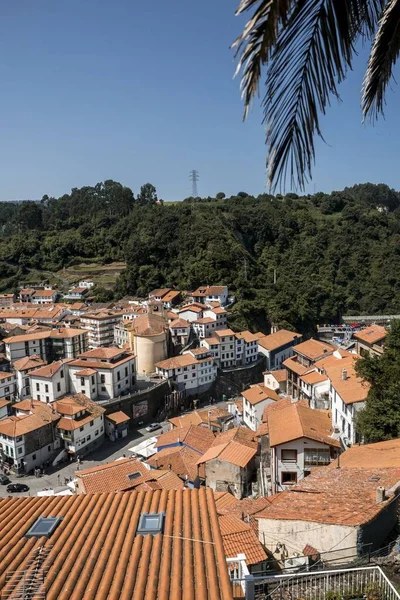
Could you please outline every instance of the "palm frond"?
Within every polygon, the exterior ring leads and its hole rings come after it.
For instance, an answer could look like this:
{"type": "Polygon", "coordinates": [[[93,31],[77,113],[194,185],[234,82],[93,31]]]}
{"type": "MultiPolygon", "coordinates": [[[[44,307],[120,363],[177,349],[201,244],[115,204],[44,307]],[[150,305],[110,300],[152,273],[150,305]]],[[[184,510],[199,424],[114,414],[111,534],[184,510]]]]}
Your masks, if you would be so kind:
{"type": "Polygon", "coordinates": [[[241,54],[237,67],[235,75],[243,69],[241,80],[241,88],[244,101],[244,119],[246,118],[252,100],[258,91],[262,67],[268,60],[270,51],[276,41],[280,25],[285,24],[294,0],[241,0],[236,15],[240,14],[251,9],[254,5],[258,5],[251,17],[246,24],[242,34],[232,43],[232,48],[236,49],[235,56],[241,54]]]}
{"type": "Polygon", "coordinates": [[[364,80],[363,89],[362,106],[364,118],[369,115],[373,118],[377,118],[378,114],[383,112],[384,99],[387,86],[392,76],[392,70],[400,52],[400,0],[389,0],[384,10],[374,42],[369,59],[367,72],[364,80]]]}
{"type": "MultiPolygon", "coordinates": [[[[293,2],[284,2],[286,10],[283,17],[279,11],[278,2],[274,2],[274,15],[280,14],[279,18],[271,17],[271,3],[264,0],[247,26],[239,41],[238,51],[242,51],[239,68],[245,65],[241,83],[246,111],[258,88],[263,62],[269,65],[266,84],[267,88],[263,104],[267,133],[268,154],[267,158],[268,178],[272,188],[285,181],[289,171],[292,185],[303,188],[311,173],[311,167],[315,156],[314,137],[316,133],[321,136],[319,116],[324,113],[332,95],[338,97],[337,86],[344,77],[354,54],[354,44],[360,35],[371,33],[376,26],[384,0],[297,0],[293,2]],[[273,35],[269,29],[274,24],[273,35]]],[[[254,5],[256,0],[243,0],[239,8],[254,5]]]]}

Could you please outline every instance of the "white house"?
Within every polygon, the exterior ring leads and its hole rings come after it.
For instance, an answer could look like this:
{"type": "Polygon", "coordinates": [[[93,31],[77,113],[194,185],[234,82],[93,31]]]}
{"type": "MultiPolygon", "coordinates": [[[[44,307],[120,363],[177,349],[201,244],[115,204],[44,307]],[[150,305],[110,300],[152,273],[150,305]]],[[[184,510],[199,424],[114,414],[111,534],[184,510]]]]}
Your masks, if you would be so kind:
{"type": "Polygon", "coordinates": [[[258,341],[260,334],[253,334],[249,331],[244,331],[235,334],[236,342],[235,340],[236,352],[236,366],[244,365],[243,366],[252,364],[258,360],[258,341]]]}
{"type": "Polygon", "coordinates": [[[15,373],[0,371],[0,398],[7,401],[11,401],[17,397],[17,383],[15,373]]]}
{"type": "Polygon", "coordinates": [[[257,341],[260,334],[253,334],[248,331],[236,333],[229,329],[217,329],[212,336],[201,340],[200,345],[208,349],[222,369],[250,365],[256,362],[259,358],[257,341]]]}
{"type": "Polygon", "coordinates": [[[222,369],[236,366],[236,335],[230,328],[216,331],[214,335],[220,342],[219,347],[219,356],[220,366],[222,369]]]}
{"type": "Polygon", "coordinates": [[[300,397],[307,400],[311,408],[323,409],[327,410],[330,406],[329,397],[329,379],[325,373],[321,373],[317,370],[313,370],[304,374],[305,375],[300,376],[300,397]]]}
{"type": "Polygon", "coordinates": [[[344,445],[348,446],[359,441],[358,435],[355,428],[355,423],[357,414],[361,409],[365,407],[365,402],[369,389],[369,384],[358,377],[355,371],[355,365],[360,356],[352,354],[338,358],[338,352],[328,359],[330,360],[325,360],[323,366],[321,363],[316,363],[316,368],[323,368],[329,380],[329,398],[332,415],[332,422],[335,429],[340,435],[344,445]]]}
{"type": "Polygon", "coordinates": [[[90,313],[86,313],[81,316],[81,326],[88,331],[89,337],[89,348],[96,348],[110,345],[114,343],[114,325],[123,319],[123,312],[114,312],[116,311],[102,309],[98,311],[94,311],[90,313]]]}
{"type": "Polygon", "coordinates": [[[49,289],[42,290],[35,290],[35,291],[31,299],[31,303],[33,304],[46,305],[50,305],[55,304],[58,294],[57,290],[49,289]]]}
{"type": "Polygon", "coordinates": [[[112,347],[106,348],[96,348],[82,354],[75,360],[69,361],[68,365],[70,389],[71,393],[80,393],[85,395],[92,399],[101,400],[106,400],[118,397],[129,392],[135,382],[135,357],[132,353],[120,348],[112,347]]]}
{"type": "Polygon", "coordinates": [[[197,303],[194,304],[186,305],[179,310],[179,318],[182,318],[187,321],[192,322],[202,318],[203,314],[204,306],[197,303]]]}
{"type": "Polygon", "coordinates": [[[13,368],[16,375],[17,385],[17,397],[21,400],[31,395],[29,373],[47,364],[37,355],[32,355],[14,361],[13,368]]]}
{"type": "Polygon", "coordinates": [[[284,361],[293,355],[293,348],[301,339],[301,334],[283,329],[269,335],[258,338],[258,352],[264,356],[265,356],[267,370],[270,371],[281,369],[284,361]]]}
{"type": "Polygon", "coordinates": [[[313,410],[301,402],[289,402],[285,401],[281,406],[277,405],[276,409],[266,411],[269,442],[271,455],[270,460],[272,494],[289,488],[308,475],[314,466],[326,466],[335,459],[341,447],[340,440],[333,438],[334,430],[332,426],[331,416],[328,411],[313,410]]]}
{"type": "Polygon", "coordinates": [[[243,421],[251,430],[256,431],[262,421],[263,412],[265,407],[278,401],[280,398],[276,392],[260,383],[252,385],[246,390],[242,392],[243,402],[243,421]]]}
{"type": "Polygon", "coordinates": [[[75,329],[66,327],[56,329],[43,331],[39,331],[32,333],[8,337],[4,339],[7,359],[12,363],[27,356],[38,355],[43,361],[66,358],[72,358],[85,351],[88,345],[88,341],[87,332],[82,329],[75,329]]]}
{"type": "Polygon", "coordinates": [[[78,287],[82,288],[86,288],[90,289],[91,288],[95,285],[93,281],[89,280],[83,280],[78,282],[78,287]]]}
{"type": "Polygon", "coordinates": [[[203,317],[192,322],[193,330],[195,334],[199,339],[203,339],[212,336],[214,332],[217,328],[217,322],[215,318],[209,317],[203,317]]]}
{"type": "Polygon", "coordinates": [[[74,287],[69,290],[68,294],[64,294],[64,299],[68,300],[79,301],[84,301],[89,291],[89,288],[81,286],[76,286],[78,287],[74,287]]]}
{"type": "Polygon", "coordinates": [[[194,302],[198,302],[202,304],[209,304],[212,302],[218,302],[222,306],[226,305],[228,301],[228,290],[227,286],[201,286],[191,294],[192,300],[194,302]]]}
{"type": "Polygon", "coordinates": [[[93,450],[102,444],[104,440],[104,415],[105,409],[98,405],[82,394],[78,394],[73,396],[64,398],[56,402],[54,408],[61,417],[57,424],[58,433],[67,452],[71,455],[76,456],[85,454],[93,450]]]}
{"type": "Polygon", "coordinates": [[[217,366],[213,358],[206,348],[196,348],[198,349],[188,351],[181,355],[156,363],[156,373],[169,380],[174,383],[178,390],[193,390],[203,386],[209,386],[215,380],[217,373],[217,366]]]}
{"type": "Polygon", "coordinates": [[[287,373],[286,369],[279,369],[281,370],[267,371],[263,372],[264,378],[264,385],[269,388],[274,390],[278,393],[286,393],[287,381],[287,373]]]}
{"type": "Polygon", "coordinates": [[[169,330],[171,335],[171,339],[174,345],[180,344],[178,345],[185,346],[189,340],[191,327],[189,322],[182,318],[178,318],[169,323],[169,330]]]}
{"type": "Polygon", "coordinates": [[[48,404],[52,403],[59,398],[63,396],[69,391],[68,370],[68,361],[60,360],[38,368],[29,372],[30,389],[32,398],[38,401],[44,402],[48,404]]]}

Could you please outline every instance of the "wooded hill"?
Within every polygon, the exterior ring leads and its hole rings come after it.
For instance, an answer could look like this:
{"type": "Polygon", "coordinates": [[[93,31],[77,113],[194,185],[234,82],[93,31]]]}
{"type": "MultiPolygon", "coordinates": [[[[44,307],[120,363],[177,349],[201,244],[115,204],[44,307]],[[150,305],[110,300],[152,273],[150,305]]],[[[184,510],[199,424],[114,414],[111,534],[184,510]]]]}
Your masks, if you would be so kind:
{"type": "Polygon", "coordinates": [[[147,183],[136,198],[130,189],[111,180],[94,186],[74,190],[58,199],[45,196],[41,202],[0,203],[0,291],[13,290],[31,269],[50,272],[82,262],[108,263],[125,260],[128,268],[118,277],[114,292],[97,289],[98,299],[134,295],[145,296],[152,288],[173,287],[189,290],[206,283],[227,284],[237,298],[231,319],[233,326],[267,331],[272,321],[311,334],[316,323],[339,322],[342,314],[400,313],[400,194],[384,185],[362,184],[337,192],[299,197],[295,194],[251,197],[244,192],[226,199],[221,192],[214,198],[189,198],[181,202],[157,204],[155,188],[147,183]]]}

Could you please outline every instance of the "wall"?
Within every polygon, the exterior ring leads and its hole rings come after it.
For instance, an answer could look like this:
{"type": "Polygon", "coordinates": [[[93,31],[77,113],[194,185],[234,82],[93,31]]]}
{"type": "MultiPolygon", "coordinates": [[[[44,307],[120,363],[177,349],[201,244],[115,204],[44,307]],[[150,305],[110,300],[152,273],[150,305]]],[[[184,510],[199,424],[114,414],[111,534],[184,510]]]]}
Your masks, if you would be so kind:
{"type": "MultiPolygon", "coordinates": [[[[286,545],[289,556],[296,552],[302,554],[304,547],[308,544],[314,547],[320,552],[328,552],[334,548],[331,557],[333,561],[340,560],[340,558],[349,556],[349,552],[346,548],[356,547],[357,541],[357,528],[338,525],[330,525],[321,523],[298,520],[288,520],[268,519],[258,518],[259,528],[259,541],[273,552],[278,542],[286,545]]],[[[328,558],[329,554],[324,556],[328,558]]]]}
{"type": "Polygon", "coordinates": [[[397,512],[399,504],[399,497],[394,497],[392,501],[387,505],[385,509],[381,511],[377,517],[359,529],[357,543],[359,549],[359,553],[361,553],[364,546],[371,543],[370,550],[377,550],[385,540],[397,523],[397,512]]]}
{"type": "Polygon", "coordinates": [[[219,402],[224,394],[229,397],[236,395],[240,395],[242,391],[249,387],[250,385],[263,381],[264,361],[260,359],[256,364],[235,369],[225,370],[219,370],[215,384],[213,388],[213,395],[219,402]]]}
{"type": "Polygon", "coordinates": [[[161,333],[160,335],[144,337],[134,335],[134,351],[136,355],[136,369],[138,375],[149,374],[155,372],[155,363],[159,362],[167,358],[167,346],[166,333],[161,333]]]}
{"type": "Polygon", "coordinates": [[[136,427],[139,421],[150,422],[154,420],[163,418],[165,403],[165,396],[170,393],[170,389],[168,381],[163,381],[156,386],[145,390],[138,394],[122,398],[103,406],[106,410],[106,414],[121,410],[131,418],[130,427],[136,427]],[[147,414],[141,414],[138,418],[134,414],[135,405],[143,402],[147,402],[147,414]]]}
{"type": "Polygon", "coordinates": [[[32,376],[30,378],[30,386],[32,398],[45,403],[51,403],[63,396],[70,390],[67,386],[68,380],[68,375],[67,370],[64,365],[51,377],[44,378],[32,376]],[[61,370],[65,376],[61,378],[61,370]],[[47,391],[45,390],[47,385],[47,391]]]}
{"type": "Polygon", "coordinates": [[[236,498],[240,499],[245,496],[248,488],[248,482],[251,478],[254,470],[254,460],[250,461],[246,469],[241,468],[225,461],[214,459],[205,463],[205,476],[206,486],[211,488],[216,491],[224,491],[229,490],[234,494],[236,498]]]}

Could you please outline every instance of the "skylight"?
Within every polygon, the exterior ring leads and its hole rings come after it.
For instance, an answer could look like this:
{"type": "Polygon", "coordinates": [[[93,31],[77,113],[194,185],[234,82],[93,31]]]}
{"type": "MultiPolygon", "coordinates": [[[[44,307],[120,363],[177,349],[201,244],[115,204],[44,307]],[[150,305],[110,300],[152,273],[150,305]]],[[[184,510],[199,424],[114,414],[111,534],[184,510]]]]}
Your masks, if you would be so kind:
{"type": "Polygon", "coordinates": [[[161,513],[144,513],[140,516],[138,528],[136,533],[138,534],[147,535],[145,534],[155,535],[163,532],[164,523],[165,517],[165,513],[163,512],[161,513]]]}
{"type": "Polygon", "coordinates": [[[128,474],[127,476],[128,480],[133,480],[138,478],[142,476],[142,473],[140,472],[135,472],[131,474],[128,474]]]}
{"type": "Polygon", "coordinates": [[[44,536],[49,537],[51,535],[63,518],[64,517],[39,517],[25,535],[25,537],[35,537],[39,538],[44,536]]]}

